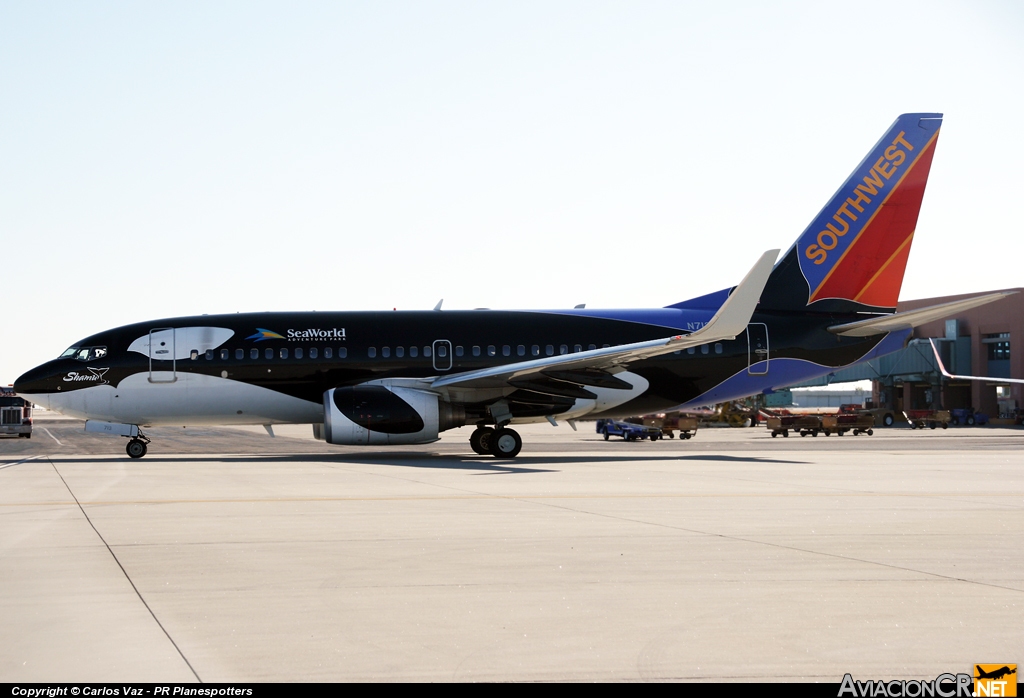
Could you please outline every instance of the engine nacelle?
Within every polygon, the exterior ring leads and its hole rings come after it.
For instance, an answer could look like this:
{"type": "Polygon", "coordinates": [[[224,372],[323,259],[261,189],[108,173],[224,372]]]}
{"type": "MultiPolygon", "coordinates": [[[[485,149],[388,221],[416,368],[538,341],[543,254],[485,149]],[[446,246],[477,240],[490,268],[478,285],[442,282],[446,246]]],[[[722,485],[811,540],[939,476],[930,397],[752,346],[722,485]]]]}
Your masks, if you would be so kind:
{"type": "Polygon", "coordinates": [[[383,445],[432,443],[438,439],[439,432],[464,425],[466,420],[464,408],[440,400],[436,394],[414,388],[390,385],[384,383],[332,389],[324,392],[324,421],[323,436],[327,442],[337,445],[383,445]]]}

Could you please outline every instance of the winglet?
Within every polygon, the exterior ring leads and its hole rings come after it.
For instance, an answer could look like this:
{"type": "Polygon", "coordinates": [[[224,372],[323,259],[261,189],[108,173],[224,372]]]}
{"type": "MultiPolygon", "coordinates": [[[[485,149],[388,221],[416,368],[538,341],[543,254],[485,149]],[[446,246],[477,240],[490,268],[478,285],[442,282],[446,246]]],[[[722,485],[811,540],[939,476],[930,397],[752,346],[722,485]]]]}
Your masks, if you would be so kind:
{"type": "Polygon", "coordinates": [[[741,334],[745,331],[758,304],[763,290],[772,271],[780,250],[774,249],[764,253],[726,300],[709,322],[698,331],[685,336],[688,340],[707,335],[732,338],[741,334]]]}

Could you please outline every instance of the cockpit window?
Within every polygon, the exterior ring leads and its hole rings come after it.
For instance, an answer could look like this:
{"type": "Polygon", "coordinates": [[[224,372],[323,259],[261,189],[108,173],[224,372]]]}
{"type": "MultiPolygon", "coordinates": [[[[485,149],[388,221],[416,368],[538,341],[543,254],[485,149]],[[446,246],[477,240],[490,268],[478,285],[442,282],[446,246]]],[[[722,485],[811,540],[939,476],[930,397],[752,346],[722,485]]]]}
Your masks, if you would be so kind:
{"type": "Polygon", "coordinates": [[[71,347],[62,354],[60,358],[73,358],[80,361],[92,361],[106,357],[108,352],[106,346],[100,346],[96,347],[71,347]]]}

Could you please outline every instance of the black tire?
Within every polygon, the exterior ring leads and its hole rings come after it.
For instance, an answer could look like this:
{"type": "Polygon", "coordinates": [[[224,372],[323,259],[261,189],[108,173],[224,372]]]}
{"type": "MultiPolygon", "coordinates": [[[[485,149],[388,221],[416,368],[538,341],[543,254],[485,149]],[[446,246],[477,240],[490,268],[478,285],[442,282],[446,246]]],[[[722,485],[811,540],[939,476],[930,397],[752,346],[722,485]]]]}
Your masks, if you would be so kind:
{"type": "Polygon", "coordinates": [[[935,429],[937,425],[933,422],[929,424],[929,428],[934,430],[935,429]]]}
{"type": "Polygon", "coordinates": [[[126,452],[129,457],[135,459],[141,458],[146,455],[148,448],[145,442],[138,439],[131,439],[126,446],[126,452]]]}
{"type": "Polygon", "coordinates": [[[788,430],[783,432],[783,436],[784,438],[788,438],[789,434],[788,430]]]}
{"type": "Polygon", "coordinates": [[[942,423],[942,427],[943,429],[947,429],[948,428],[948,424],[946,423],[942,423]]]}
{"type": "Polygon", "coordinates": [[[674,432],[669,432],[668,434],[668,438],[673,439],[675,438],[675,436],[674,432]]]}
{"type": "Polygon", "coordinates": [[[516,431],[509,429],[501,429],[495,431],[492,435],[490,440],[491,454],[498,458],[513,458],[517,456],[521,450],[522,446],[522,440],[516,431]]]}
{"type": "Polygon", "coordinates": [[[603,433],[604,440],[607,441],[610,439],[607,429],[605,429],[603,433]]]}
{"type": "Polygon", "coordinates": [[[778,436],[778,432],[773,431],[771,435],[773,437],[771,438],[776,438],[778,436]]]}
{"type": "Polygon", "coordinates": [[[473,451],[479,455],[490,455],[490,438],[494,431],[491,427],[478,427],[471,435],[470,440],[470,444],[473,451]]]}
{"type": "Polygon", "coordinates": [[[873,434],[873,429],[869,429],[865,432],[868,436],[872,436],[873,434]]]}
{"type": "Polygon", "coordinates": [[[890,413],[886,413],[883,417],[883,425],[888,427],[893,425],[895,420],[893,415],[890,413]]]}
{"type": "Polygon", "coordinates": [[[968,416],[965,421],[966,425],[969,426],[974,426],[976,422],[975,423],[975,418],[972,416],[968,416]]]}
{"type": "Polygon", "coordinates": [[[652,442],[657,441],[659,437],[658,434],[651,434],[650,437],[649,437],[652,442]]]}

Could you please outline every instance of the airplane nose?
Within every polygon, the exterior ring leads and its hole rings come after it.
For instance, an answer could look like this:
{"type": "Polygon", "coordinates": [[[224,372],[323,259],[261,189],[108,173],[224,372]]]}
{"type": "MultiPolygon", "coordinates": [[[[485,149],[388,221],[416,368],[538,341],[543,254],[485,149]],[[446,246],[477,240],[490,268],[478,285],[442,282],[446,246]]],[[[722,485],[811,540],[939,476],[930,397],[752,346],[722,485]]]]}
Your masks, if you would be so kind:
{"type": "Polygon", "coordinates": [[[14,392],[20,396],[32,402],[46,406],[48,402],[48,395],[56,391],[60,383],[60,378],[66,371],[58,371],[55,362],[48,362],[25,373],[16,380],[13,386],[14,392]]]}

